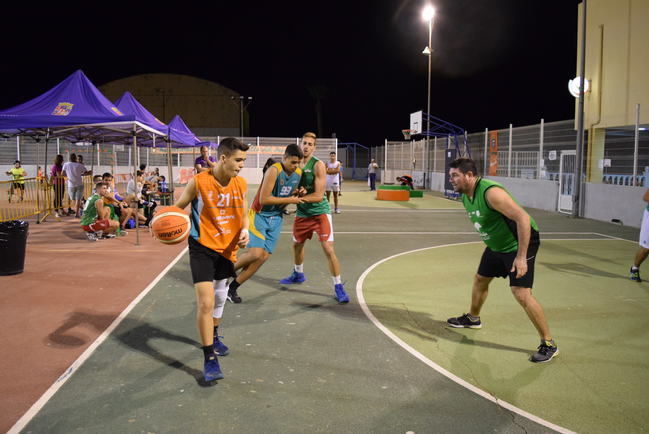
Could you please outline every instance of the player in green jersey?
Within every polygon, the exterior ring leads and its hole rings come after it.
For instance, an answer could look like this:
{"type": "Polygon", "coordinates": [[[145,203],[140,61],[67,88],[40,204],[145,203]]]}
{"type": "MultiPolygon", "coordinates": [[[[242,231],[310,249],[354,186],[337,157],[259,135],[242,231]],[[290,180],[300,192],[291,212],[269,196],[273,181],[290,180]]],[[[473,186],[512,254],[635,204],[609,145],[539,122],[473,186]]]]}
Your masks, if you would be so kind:
{"type": "Polygon", "coordinates": [[[327,259],[333,282],[335,299],[340,303],[349,303],[349,298],[344,289],[340,274],[340,265],[333,247],[334,235],[330,207],[327,200],[324,196],[326,177],[325,164],[314,156],[316,144],[316,134],[308,132],[303,135],[301,146],[304,156],[302,174],[299,187],[305,189],[305,195],[301,197],[303,202],[297,205],[297,215],[294,222],[293,233],[294,270],[290,276],[281,280],[280,284],[288,284],[303,283],[306,279],[303,268],[304,256],[304,244],[307,239],[311,239],[314,233],[317,235],[327,259]]]}
{"type": "Polygon", "coordinates": [[[560,353],[552,337],[542,307],[532,294],[535,258],[540,244],[538,228],[534,220],[526,212],[499,183],[479,177],[475,162],[467,158],[458,158],[450,164],[449,177],[455,191],[461,194],[462,201],[471,221],[487,246],[484,252],[473,282],[471,305],[468,313],[458,317],[448,319],[448,324],[453,327],[478,329],[482,327],[479,314],[488,294],[489,285],[494,277],[509,277],[512,293],[527,314],[540,336],[541,342],[537,352],[530,357],[531,362],[547,362],[560,353]]]}

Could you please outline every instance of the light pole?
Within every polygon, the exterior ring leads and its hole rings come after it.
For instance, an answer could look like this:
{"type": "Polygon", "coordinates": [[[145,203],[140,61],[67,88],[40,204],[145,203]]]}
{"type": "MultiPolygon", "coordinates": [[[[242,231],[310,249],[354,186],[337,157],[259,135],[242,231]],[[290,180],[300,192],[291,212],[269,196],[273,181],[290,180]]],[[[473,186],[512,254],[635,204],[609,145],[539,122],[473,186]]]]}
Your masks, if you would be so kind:
{"type": "MultiPolygon", "coordinates": [[[[426,134],[426,146],[427,152],[430,152],[430,111],[431,89],[432,58],[432,25],[435,14],[435,10],[431,5],[427,5],[422,12],[422,18],[428,22],[428,44],[422,53],[428,56],[428,82],[427,101],[426,134]]],[[[427,165],[429,158],[426,158],[426,165],[427,165]]],[[[432,158],[436,158],[435,154],[432,158]]]]}
{"type": "MultiPolygon", "coordinates": [[[[240,95],[238,97],[239,104],[240,118],[240,137],[243,137],[243,115],[244,111],[249,105],[252,101],[253,98],[250,96],[247,97],[240,95]],[[244,103],[245,100],[245,105],[244,103]]],[[[230,96],[230,99],[234,102],[237,98],[234,96],[230,96]]]]}

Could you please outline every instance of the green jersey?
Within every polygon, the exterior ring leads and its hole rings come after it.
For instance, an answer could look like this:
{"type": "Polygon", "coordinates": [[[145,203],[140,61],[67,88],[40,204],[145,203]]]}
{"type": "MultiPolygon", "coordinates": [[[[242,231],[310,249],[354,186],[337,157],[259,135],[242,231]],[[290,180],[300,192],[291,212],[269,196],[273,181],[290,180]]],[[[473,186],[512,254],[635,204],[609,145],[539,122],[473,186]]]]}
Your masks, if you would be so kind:
{"type": "MultiPolygon", "coordinates": [[[[311,217],[323,214],[330,214],[330,209],[329,204],[324,194],[322,201],[315,203],[303,203],[297,205],[297,217],[311,217]]],[[[306,194],[312,194],[315,190],[315,175],[314,168],[316,163],[320,160],[313,155],[302,170],[302,176],[298,187],[304,187],[306,190],[306,194]]]]}
{"type": "MultiPolygon", "coordinates": [[[[508,218],[501,213],[491,208],[486,201],[486,193],[489,188],[495,187],[502,188],[511,196],[503,186],[495,181],[479,178],[476,185],[472,200],[465,194],[462,195],[462,202],[468,214],[469,218],[487,246],[492,250],[496,252],[514,252],[518,250],[518,239],[516,222],[508,218]]],[[[533,219],[530,215],[530,219],[532,230],[532,239],[538,240],[538,227],[533,219]]]]}
{"type": "Polygon", "coordinates": [[[101,196],[97,194],[93,194],[86,202],[83,211],[83,215],[80,224],[84,226],[90,225],[96,221],[98,216],[97,211],[95,204],[96,200],[102,200],[101,196]]]}

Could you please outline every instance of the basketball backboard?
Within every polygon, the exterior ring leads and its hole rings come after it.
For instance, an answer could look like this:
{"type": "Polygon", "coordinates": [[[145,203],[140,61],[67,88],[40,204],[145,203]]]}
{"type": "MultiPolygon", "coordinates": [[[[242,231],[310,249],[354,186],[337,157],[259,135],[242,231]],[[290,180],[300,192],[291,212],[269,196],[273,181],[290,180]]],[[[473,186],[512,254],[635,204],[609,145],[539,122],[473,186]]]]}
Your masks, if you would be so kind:
{"type": "Polygon", "coordinates": [[[410,114],[410,126],[411,134],[413,135],[417,134],[421,134],[423,130],[423,112],[421,110],[410,114]]]}

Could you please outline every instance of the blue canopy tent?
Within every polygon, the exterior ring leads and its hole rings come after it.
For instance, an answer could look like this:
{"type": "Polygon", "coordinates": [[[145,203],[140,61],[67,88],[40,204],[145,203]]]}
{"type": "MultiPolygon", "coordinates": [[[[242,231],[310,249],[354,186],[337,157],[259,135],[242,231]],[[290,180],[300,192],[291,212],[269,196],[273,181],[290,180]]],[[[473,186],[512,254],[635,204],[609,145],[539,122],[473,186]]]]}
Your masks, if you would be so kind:
{"type": "Polygon", "coordinates": [[[63,81],[42,95],[15,107],[0,111],[0,134],[9,135],[25,135],[33,137],[39,142],[41,136],[45,138],[45,167],[47,163],[47,152],[48,140],[53,137],[59,137],[74,142],[91,142],[95,143],[99,140],[132,142],[135,150],[138,138],[145,139],[165,136],[166,132],[156,129],[137,120],[135,114],[125,114],[109,101],[86,76],[81,70],[77,70],[63,81]]]}

